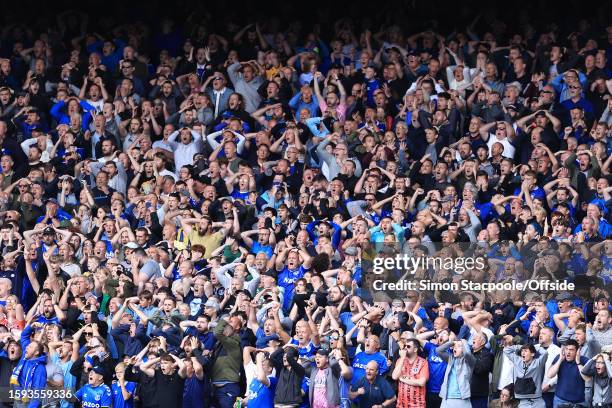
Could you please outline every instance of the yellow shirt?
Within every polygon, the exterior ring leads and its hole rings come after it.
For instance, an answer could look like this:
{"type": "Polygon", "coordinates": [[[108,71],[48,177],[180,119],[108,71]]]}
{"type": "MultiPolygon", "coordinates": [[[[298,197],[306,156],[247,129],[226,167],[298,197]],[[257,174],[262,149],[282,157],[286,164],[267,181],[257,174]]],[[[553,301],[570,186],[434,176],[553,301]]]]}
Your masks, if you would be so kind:
{"type": "Polygon", "coordinates": [[[221,231],[211,234],[203,236],[199,235],[198,231],[194,228],[188,235],[189,241],[192,246],[197,245],[201,245],[205,248],[205,252],[203,256],[204,259],[209,259],[212,252],[220,246],[223,240],[224,236],[221,231]]]}

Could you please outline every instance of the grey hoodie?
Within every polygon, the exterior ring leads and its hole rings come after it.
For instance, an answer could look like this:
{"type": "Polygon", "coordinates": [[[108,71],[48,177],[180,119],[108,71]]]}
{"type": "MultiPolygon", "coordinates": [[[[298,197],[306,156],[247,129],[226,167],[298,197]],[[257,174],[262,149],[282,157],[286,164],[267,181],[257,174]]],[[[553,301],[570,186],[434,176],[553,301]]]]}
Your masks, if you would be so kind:
{"type": "Polygon", "coordinates": [[[581,371],[583,375],[592,377],[594,382],[592,404],[608,404],[612,403],[612,363],[609,361],[605,361],[606,371],[603,375],[598,375],[595,368],[596,356],[588,361],[581,371]]]}
{"type": "Polygon", "coordinates": [[[470,379],[471,379],[475,362],[475,358],[471,352],[466,340],[461,340],[463,344],[464,354],[460,357],[456,359],[452,353],[447,352],[447,349],[454,343],[451,341],[437,347],[436,351],[437,355],[448,363],[445,373],[443,382],[439,396],[444,400],[447,398],[449,375],[454,364],[457,382],[462,399],[469,399],[471,395],[470,379]]]}
{"type": "Polygon", "coordinates": [[[541,398],[542,394],[542,389],[541,385],[545,374],[545,366],[547,358],[547,353],[545,349],[540,349],[539,353],[526,367],[521,356],[518,354],[522,346],[520,345],[515,345],[504,348],[504,354],[510,359],[513,364],[513,377],[514,381],[519,378],[532,378],[535,385],[536,392],[533,394],[515,394],[516,399],[534,399],[541,398]]]}

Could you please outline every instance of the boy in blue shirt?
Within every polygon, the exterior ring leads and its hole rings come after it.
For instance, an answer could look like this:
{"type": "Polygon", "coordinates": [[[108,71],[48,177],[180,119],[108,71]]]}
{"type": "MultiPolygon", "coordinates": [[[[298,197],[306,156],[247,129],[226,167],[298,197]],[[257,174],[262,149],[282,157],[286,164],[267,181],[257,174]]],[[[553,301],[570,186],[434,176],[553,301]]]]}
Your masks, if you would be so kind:
{"type": "Polygon", "coordinates": [[[112,382],[111,388],[113,408],[134,408],[134,394],[137,384],[133,382],[126,381],[124,376],[126,367],[125,363],[119,363],[115,368],[115,372],[116,380],[112,382]]]}
{"type": "Polygon", "coordinates": [[[264,352],[258,352],[256,356],[256,361],[255,376],[248,388],[247,396],[248,400],[243,402],[250,407],[273,408],[274,406],[274,398],[276,386],[278,381],[276,377],[272,376],[273,367],[270,360],[265,356],[264,352]]]}

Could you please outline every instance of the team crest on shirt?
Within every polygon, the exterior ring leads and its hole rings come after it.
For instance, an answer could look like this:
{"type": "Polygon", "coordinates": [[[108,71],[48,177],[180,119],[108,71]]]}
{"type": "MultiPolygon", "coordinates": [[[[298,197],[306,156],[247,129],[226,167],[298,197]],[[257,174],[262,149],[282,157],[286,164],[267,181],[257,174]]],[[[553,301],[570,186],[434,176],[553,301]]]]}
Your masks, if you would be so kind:
{"type": "Polygon", "coordinates": [[[419,368],[417,367],[413,367],[411,371],[412,371],[413,374],[418,374],[419,368]]]}

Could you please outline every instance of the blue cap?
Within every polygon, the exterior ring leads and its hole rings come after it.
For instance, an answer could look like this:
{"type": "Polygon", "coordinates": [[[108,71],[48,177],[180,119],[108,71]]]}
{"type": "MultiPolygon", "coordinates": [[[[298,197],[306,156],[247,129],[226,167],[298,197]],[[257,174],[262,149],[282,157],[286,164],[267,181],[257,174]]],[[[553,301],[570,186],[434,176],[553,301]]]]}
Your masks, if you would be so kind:
{"type": "Polygon", "coordinates": [[[100,375],[104,376],[106,372],[104,367],[100,365],[97,365],[92,368],[92,371],[100,375]]]}
{"type": "Polygon", "coordinates": [[[265,336],[257,340],[256,345],[256,347],[261,349],[262,348],[268,347],[269,340],[270,341],[280,341],[279,337],[277,334],[273,334],[269,336],[265,336]]]}

